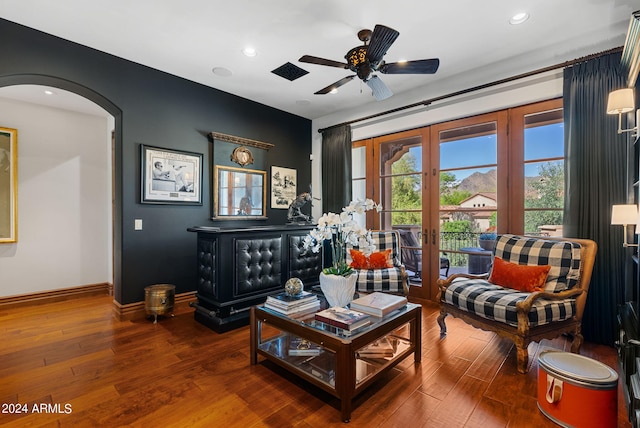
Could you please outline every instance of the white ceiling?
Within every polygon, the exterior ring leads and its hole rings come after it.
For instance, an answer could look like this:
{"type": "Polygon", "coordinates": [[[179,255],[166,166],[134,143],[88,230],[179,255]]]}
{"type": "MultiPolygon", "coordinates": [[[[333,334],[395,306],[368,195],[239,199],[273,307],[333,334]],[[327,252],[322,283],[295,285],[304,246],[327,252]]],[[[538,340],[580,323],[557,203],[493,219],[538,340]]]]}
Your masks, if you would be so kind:
{"type": "MultiPolygon", "coordinates": [[[[311,119],[317,118],[343,110],[362,108],[388,110],[413,99],[417,101],[442,94],[442,88],[465,89],[623,45],[631,13],[640,8],[640,2],[627,0],[457,0],[438,2],[407,0],[322,0],[183,0],[179,1],[155,0],[0,0],[0,17],[157,69],[311,119]],[[395,95],[384,101],[376,102],[366,85],[355,79],[341,88],[338,94],[314,95],[316,91],[352,73],[348,70],[297,62],[305,54],[341,61],[348,50],[361,44],[355,33],[364,28],[373,28],[378,23],[399,30],[400,35],[385,57],[386,62],[440,57],[440,68],[435,75],[379,75],[395,95]],[[310,72],[291,82],[270,72],[288,61],[310,72]],[[530,12],[530,19],[517,27],[508,23],[509,17],[520,11],[530,12]],[[232,70],[232,76],[222,77],[211,72],[216,66],[232,70]],[[259,52],[254,58],[245,57],[241,51],[250,44],[259,52]]],[[[2,88],[0,95],[20,99],[19,89],[2,88]]],[[[50,103],[65,96],[64,91],[55,90],[57,94],[44,98],[50,103]]],[[[30,103],[42,96],[34,87],[30,103]]]]}

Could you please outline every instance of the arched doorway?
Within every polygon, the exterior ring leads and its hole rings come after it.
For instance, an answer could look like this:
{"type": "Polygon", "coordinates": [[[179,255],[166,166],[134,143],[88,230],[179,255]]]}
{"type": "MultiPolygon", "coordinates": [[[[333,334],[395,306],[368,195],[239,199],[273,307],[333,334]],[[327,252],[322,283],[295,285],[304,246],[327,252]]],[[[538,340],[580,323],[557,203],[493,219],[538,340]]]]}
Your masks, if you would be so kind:
{"type": "MultiPolygon", "coordinates": [[[[29,254],[41,260],[32,262],[34,270],[48,268],[57,272],[63,280],[70,278],[65,284],[69,287],[90,285],[87,281],[79,282],[77,278],[90,277],[81,272],[76,276],[71,275],[75,271],[87,270],[87,246],[99,233],[107,242],[106,255],[109,259],[108,276],[104,280],[114,285],[114,294],[119,295],[118,267],[120,263],[115,256],[118,244],[119,217],[117,203],[120,192],[117,171],[117,160],[121,145],[121,110],[108,100],[93,90],[66,80],[40,75],[16,75],[0,77],[0,97],[4,88],[13,94],[8,98],[16,99],[17,88],[29,88],[52,89],[56,94],[51,96],[42,104],[52,111],[58,109],[62,122],[75,120],[73,114],[80,118],[80,126],[69,125],[69,134],[62,136],[55,133],[64,133],[55,121],[56,113],[46,116],[46,121],[37,115],[29,118],[31,123],[22,121],[23,134],[18,133],[18,157],[24,154],[30,157],[19,165],[19,175],[28,174],[24,184],[26,190],[19,197],[24,203],[18,205],[18,218],[22,208],[29,208],[28,215],[32,216],[29,220],[32,224],[51,223],[51,227],[59,227],[61,233],[42,233],[43,247],[50,248],[48,254],[55,254],[51,249],[52,241],[57,242],[67,253],[68,263],[58,263],[53,266],[47,266],[47,260],[56,258],[38,254],[38,245],[34,246],[34,228],[23,233],[24,240],[19,239],[17,244],[0,248],[11,262],[26,251],[26,239],[30,239],[29,254]],[[64,104],[56,107],[55,96],[66,95],[75,94],[77,99],[88,100],[95,104],[94,109],[104,111],[104,122],[97,121],[98,125],[105,123],[101,136],[97,138],[94,124],[89,116],[68,111],[74,109],[64,104]],[[58,149],[66,153],[47,156],[46,150],[29,154],[25,141],[36,139],[40,143],[52,145],[56,141],[66,141],[70,134],[76,145],[91,142],[93,149],[83,148],[77,153],[73,153],[72,144],[63,144],[58,149]],[[44,187],[42,183],[58,187],[65,200],[46,203],[45,197],[40,205],[24,199],[29,195],[37,194],[33,188],[44,187]],[[104,195],[96,195],[92,180],[109,180],[104,195]],[[59,203],[65,205],[68,196],[70,215],[52,212],[53,206],[59,203]],[[91,199],[104,198],[104,203],[95,204],[100,211],[98,216],[91,212],[91,199]],[[106,162],[108,173],[105,179],[102,174],[102,164],[97,167],[93,163],[98,158],[106,162]],[[92,135],[83,137],[81,133],[88,127],[95,131],[92,135]],[[74,234],[84,241],[73,245],[74,234]],[[91,231],[95,225],[105,225],[105,229],[91,231]],[[97,147],[95,142],[101,137],[101,146],[97,147]]],[[[55,283],[39,284],[42,290],[56,289],[55,283]]],[[[15,288],[4,295],[29,294],[29,289],[16,293],[15,288]]],[[[27,98],[22,100],[25,107],[28,103],[39,104],[34,100],[27,98]]],[[[6,123],[2,126],[12,127],[6,123]]]]}

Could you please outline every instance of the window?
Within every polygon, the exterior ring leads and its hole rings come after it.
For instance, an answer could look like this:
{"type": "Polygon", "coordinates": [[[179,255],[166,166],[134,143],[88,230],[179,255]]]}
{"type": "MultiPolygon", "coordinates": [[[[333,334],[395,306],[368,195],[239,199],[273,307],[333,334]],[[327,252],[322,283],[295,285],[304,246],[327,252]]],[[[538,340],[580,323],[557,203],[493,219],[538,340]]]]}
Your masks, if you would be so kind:
{"type": "Polygon", "coordinates": [[[539,234],[553,236],[562,236],[562,229],[564,198],[564,127],[561,109],[526,115],[524,121],[525,125],[524,134],[524,233],[535,235],[539,234]]]}

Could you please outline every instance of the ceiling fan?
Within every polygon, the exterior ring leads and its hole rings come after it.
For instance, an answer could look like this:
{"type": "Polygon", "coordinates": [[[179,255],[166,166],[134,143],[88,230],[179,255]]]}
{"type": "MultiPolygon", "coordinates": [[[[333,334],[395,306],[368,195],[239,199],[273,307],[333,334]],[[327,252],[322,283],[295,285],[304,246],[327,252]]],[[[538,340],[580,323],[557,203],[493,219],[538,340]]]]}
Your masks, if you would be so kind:
{"type": "Polygon", "coordinates": [[[439,58],[389,63],[383,62],[383,57],[399,35],[399,32],[391,28],[378,24],[373,31],[365,29],[358,32],[358,38],[365,44],[353,48],[345,55],[346,63],[307,55],[302,56],[299,61],[307,63],[329,66],[348,69],[356,73],[355,75],[347,76],[314,93],[317,94],[326,94],[349,82],[356,76],[366,83],[371,89],[376,100],[383,100],[393,95],[393,94],[378,76],[374,72],[385,74],[432,74],[436,72],[439,66],[439,58]]]}

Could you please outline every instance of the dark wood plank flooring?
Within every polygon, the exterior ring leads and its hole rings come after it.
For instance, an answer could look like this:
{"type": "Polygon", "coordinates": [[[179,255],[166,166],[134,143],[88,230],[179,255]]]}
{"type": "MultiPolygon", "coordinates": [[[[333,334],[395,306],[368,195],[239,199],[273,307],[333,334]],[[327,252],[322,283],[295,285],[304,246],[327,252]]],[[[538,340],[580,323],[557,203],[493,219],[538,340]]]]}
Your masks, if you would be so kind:
{"type": "MultiPolygon", "coordinates": [[[[217,427],[312,427],[341,426],[339,404],[336,399],[264,361],[254,367],[249,364],[248,326],[221,335],[194,321],[192,310],[186,307],[155,325],[147,320],[121,322],[112,318],[112,299],[106,295],[35,306],[0,310],[0,400],[6,412],[11,404],[27,404],[28,414],[0,414],[0,425],[11,427],[101,427],[105,426],[176,427],[190,426],[217,427]]],[[[448,336],[441,341],[436,321],[437,306],[425,302],[423,309],[423,356],[421,364],[416,367],[411,356],[358,398],[349,425],[353,427],[555,427],[538,411],[536,398],[537,356],[541,350],[550,348],[568,350],[568,344],[563,338],[530,345],[531,369],[527,375],[518,374],[515,365],[515,351],[511,343],[493,334],[477,330],[454,318],[448,317],[448,336]]],[[[609,347],[584,343],[581,353],[618,369],[616,351],[609,347]]],[[[620,387],[618,393],[619,427],[629,427],[620,387]]]]}

